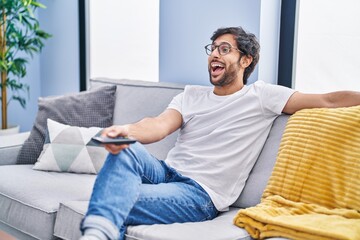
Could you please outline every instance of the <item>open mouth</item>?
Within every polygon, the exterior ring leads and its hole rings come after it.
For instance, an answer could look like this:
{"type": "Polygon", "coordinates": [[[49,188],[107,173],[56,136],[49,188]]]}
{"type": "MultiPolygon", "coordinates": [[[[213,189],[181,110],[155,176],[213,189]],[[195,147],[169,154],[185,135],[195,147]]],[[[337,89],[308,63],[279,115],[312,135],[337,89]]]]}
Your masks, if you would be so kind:
{"type": "Polygon", "coordinates": [[[217,76],[221,74],[224,70],[225,68],[224,64],[217,62],[212,62],[211,65],[211,73],[213,76],[217,76]]]}

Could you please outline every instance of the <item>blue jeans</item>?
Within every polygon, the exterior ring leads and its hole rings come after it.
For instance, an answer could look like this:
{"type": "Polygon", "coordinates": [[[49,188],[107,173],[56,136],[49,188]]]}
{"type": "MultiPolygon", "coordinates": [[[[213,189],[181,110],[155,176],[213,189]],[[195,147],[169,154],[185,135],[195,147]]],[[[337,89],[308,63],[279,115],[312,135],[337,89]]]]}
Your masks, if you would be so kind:
{"type": "Polygon", "coordinates": [[[124,239],[125,230],[127,225],[156,224],[163,224],[187,222],[195,222],[213,219],[218,213],[210,198],[203,188],[193,180],[176,172],[176,170],[166,165],[165,161],[160,161],[148,153],[146,149],[139,143],[135,143],[117,155],[109,154],[96,180],[87,213],[81,224],[81,230],[84,231],[89,228],[94,228],[101,231],[110,239],[124,239]]]}

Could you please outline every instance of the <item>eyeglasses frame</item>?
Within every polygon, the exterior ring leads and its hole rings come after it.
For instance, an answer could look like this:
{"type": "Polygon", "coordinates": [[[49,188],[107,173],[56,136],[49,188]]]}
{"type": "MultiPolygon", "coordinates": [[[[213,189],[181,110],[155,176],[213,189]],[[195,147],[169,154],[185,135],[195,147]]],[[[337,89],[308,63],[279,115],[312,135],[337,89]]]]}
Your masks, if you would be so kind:
{"type": "Polygon", "coordinates": [[[234,49],[240,52],[240,53],[244,53],[239,49],[237,48],[232,46],[230,43],[226,42],[223,42],[218,45],[214,45],[213,43],[209,44],[208,43],[205,47],[204,46],[205,50],[206,53],[209,57],[217,48],[219,55],[223,56],[229,54],[230,52],[231,51],[227,52],[229,53],[221,54],[219,48],[221,45],[227,45],[231,48],[229,49],[234,49]],[[215,48],[212,50],[207,48],[210,46],[214,46],[215,48]],[[209,55],[208,51],[209,49],[210,53],[209,55]]]}

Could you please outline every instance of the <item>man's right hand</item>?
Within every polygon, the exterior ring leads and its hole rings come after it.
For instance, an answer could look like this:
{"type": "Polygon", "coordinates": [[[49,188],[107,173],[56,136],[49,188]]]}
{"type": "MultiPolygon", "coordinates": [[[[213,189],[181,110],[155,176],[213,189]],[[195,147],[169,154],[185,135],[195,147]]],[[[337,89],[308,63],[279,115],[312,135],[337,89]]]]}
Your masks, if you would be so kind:
{"type": "MultiPolygon", "coordinates": [[[[103,130],[101,135],[105,137],[115,138],[116,137],[129,137],[129,129],[128,125],[114,125],[103,130]]],[[[105,149],[109,152],[113,154],[117,154],[121,152],[124,149],[130,146],[128,145],[130,144],[115,145],[117,144],[104,144],[105,149]]]]}

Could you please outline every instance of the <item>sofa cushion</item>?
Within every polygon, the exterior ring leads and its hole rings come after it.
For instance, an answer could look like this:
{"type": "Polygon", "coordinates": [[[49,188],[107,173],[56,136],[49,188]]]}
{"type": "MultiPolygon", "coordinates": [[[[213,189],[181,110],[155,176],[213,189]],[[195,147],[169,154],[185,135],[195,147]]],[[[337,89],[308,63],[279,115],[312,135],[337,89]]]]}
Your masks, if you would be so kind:
{"type": "Polygon", "coordinates": [[[62,172],[87,173],[95,174],[99,172],[107,156],[108,152],[104,147],[97,144],[92,141],[92,137],[101,133],[102,128],[94,127],[87,128],[81,127],[71,126],[59,123],[48,118],[47,123],[47,131],[46,138],[43,150],[38,160],[32,169],[38,170],[42,170],[62,172]]]}
{"type": "MultiPolygon", "coordinates": [[[[136,122],[145,117],[149,117],[156,116],[165,110],[174,96],[183,91],[184,85],[172,83],[156,82],[148,82],[135,80],[117,79],[96,78],[98,79],[91,79],[90,82],[92,87],[115,84],[117,87],[115,108],[114,115],[114,124],[124,124],[136,122]]],[[[174,145],[177,135],[177,131],[161,141],[156,143],[146,145],[145,147],[155,156],[160,159],[165,159],[168,152],[174,145]]]]}
{"type": "Polygon", "coordinates": [[[237,207],[244,208],[254,206],[259,203],[263,192],[266,186],[272,172],[272,170],[275,164],[279,146],[289,115],[281,115],[275,120],[267,139],[257,161],[252,170],[247,180],[244,188],[238,199],[237,199],[233,205],[237,207]]]}
{"type": "MultiPolygon", "coordinates": [[[[243,229],[236,227],[232,222],[234,216],[238,210],[237,208],[231,208],[229,212],[222,213],[216,218],[210,221],[206,221],[197,223],[186,223],[143,225],[127,227],[126,240],[203,240],[250,240],[249,234],[243,229]]],[[[61,204],[56,220],[54,234],[56,236],[65,239],[78,239],[80,236],[80,231],[79,229],[80,223],[87,209],[88,205],[88,201],[70,201],[61,204]]]]}
{"type": "Polygon", "coordinates": [[[47,172],[31,170],[33,165],[9,165],[0,167],[0,222],[29,235],[39,239],[52,239],[55,221],[56,213],[59,207],[59,203],[74,200],[88,200],[91,194],[93,185],[96,175],[47,172]]]}
{"type": "Polygon", "coordinates": [[[103,87],[74,94],[53,97],[39,98],[38,105],[38,111],[35,122],[29,137],[25,142],[19,153],[17,160],[18,164],[31,164],[35,163],[42,150],[45,138],[46,128],[46,120],[49,118],[62,123],[76,126],[89,127],[95,126],[98,127],[108,127],[112,124],[115,100],[115,96],[116,86],[103,86],[103,87]]]}
{"type": "Polygon", "coordinates": [[[127,239],[132,240],[185,240],[230,240],[250,240],[251,238],[245,229],[240,228],[236,229],[236,226],[232,222],[234,215],[239,209],[231,208],[228,212],[221,213],[218,217],[213,220],[195,223],[177,223],[165,225],[166,224],[144,225],[129,227],[127,234],[127,239]]]}

